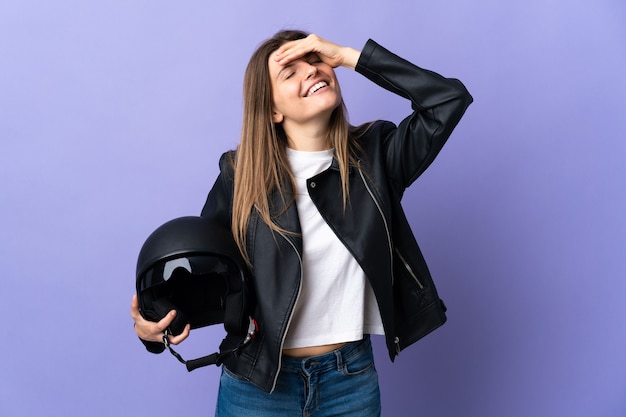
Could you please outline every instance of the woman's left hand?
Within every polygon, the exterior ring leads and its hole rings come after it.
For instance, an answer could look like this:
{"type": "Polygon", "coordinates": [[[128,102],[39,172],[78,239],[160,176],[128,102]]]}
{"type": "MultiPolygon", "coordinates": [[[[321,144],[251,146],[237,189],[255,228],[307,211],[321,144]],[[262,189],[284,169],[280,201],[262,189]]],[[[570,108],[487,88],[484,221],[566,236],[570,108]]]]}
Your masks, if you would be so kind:
{"type": "Polygon", "coordinates": [[[339,66],[343,66],[351,69],[355,68],[359,58],[360,52],[350,47],[341,46],[326,40],[314,34],[311,34],[305,38],[288,42],[281,46],[276,52],[274,56],[276,61],[281,65],[285,65],[294,60],[301,58],[310,53],[314,53],[318,55],[321,60],[334,68],[339,66]]]}

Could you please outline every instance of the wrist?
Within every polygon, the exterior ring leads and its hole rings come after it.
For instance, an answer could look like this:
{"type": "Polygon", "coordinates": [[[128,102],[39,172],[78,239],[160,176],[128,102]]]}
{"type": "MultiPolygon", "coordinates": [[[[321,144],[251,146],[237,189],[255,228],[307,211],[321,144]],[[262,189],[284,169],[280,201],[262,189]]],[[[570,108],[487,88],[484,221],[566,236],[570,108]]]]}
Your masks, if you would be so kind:
{"type": "Polygon", "coordinates": [[[344,58],[342,66],[353,70],[355,69],[361,53],[361,51],[355,49],[350,47],[344,47],[344,58]]]}

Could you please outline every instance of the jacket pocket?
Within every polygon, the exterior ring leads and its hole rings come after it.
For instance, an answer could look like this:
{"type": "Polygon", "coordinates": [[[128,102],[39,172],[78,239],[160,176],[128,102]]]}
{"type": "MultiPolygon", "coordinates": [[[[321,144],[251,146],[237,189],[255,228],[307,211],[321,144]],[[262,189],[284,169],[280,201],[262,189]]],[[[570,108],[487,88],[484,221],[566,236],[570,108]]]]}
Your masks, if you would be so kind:
{"type": "Polygon", "coordinates": [[[426,288],[404,256],[395,247],[394,252],[393,268],[394,272],[394,283],[393,287],[394,295],[394,306],[397,317],[401,319],[408,319],[420,312],[424,306],[425,292],[426,288]]]}

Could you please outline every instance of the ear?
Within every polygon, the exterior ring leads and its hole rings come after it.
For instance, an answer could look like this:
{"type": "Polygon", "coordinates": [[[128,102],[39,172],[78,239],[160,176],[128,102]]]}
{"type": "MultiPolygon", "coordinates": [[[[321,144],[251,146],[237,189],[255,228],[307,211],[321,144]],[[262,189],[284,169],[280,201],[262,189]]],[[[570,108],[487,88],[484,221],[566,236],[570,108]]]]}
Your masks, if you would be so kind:
{"type": "Polygon", "coordinates": [[[277,124],[282,123],[284,119],[284,115],[278,112],[274,111],[272,113],[272,122],[277,124]]]}

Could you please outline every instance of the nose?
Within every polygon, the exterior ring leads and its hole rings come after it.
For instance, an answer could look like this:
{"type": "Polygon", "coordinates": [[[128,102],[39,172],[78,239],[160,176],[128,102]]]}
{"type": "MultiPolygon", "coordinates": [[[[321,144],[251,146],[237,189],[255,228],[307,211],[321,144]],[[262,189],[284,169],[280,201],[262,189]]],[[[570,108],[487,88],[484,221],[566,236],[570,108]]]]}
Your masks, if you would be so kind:
{"type": "Polygon", "coordinates": [[[315,65],[309,64],[307,62],[308,67],[306,69],[306,78],[308,79],[314,76],[317,72],[317,68],[315,65]]]}

